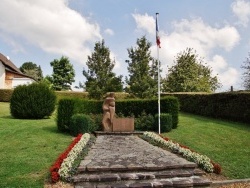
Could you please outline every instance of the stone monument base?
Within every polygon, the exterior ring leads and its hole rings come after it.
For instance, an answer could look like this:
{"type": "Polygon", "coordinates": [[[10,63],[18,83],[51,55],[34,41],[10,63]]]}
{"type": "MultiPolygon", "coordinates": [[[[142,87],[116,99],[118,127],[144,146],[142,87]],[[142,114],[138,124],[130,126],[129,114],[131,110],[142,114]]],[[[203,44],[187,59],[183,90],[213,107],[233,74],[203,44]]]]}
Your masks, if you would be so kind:
{"type": "Polygon", "coordinates": [[[134,118],[114,118],[113,121],[113,130],[111,131],[116,132],[133,132],[134,130],[134,118]]]}

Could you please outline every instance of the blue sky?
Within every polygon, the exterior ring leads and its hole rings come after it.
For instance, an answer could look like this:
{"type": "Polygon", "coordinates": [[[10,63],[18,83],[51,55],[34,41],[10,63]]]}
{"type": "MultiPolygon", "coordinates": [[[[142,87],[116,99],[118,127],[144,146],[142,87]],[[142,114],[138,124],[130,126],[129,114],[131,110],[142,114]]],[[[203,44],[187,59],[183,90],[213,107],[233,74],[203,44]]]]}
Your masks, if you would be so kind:
{"type": "Polygon", "coordinates": [[[159,12],[159,32],[162,47],[159,53],[159,57],[162,64],[163,78],[167,73],[167,67],[172,66],[176,55],[188,47],[193,48],[213,70],[213,74],[217,74],[223,86],[219,91],[228,91],[231,85],[237,90],[242,88],[242,71],[241,66],[250,51],[250,0],[209,0],[205,1],[197,0],[126,0],[52,0],[0,0],[0,7],[5,7],[0,12],[0,53],[10,57],[11,61],[18,67],[29,61],[41,66],[44,76],[52,73],[50,62],[63,56],[67,56],[74,67],[76,74],[74,85],[85,81],[82,71],[86,66],[86,60],[93,50],[95,42],[104,39],[111,52],[111,57],[117,61],[114,71],[117,75],[127,75],[127,65],[125,61],[128,57],[127,49],[135,46],[137,38],[144,36],[152,43],[151,54],[156,58],[155,29],[155,13],[159,12]]]}

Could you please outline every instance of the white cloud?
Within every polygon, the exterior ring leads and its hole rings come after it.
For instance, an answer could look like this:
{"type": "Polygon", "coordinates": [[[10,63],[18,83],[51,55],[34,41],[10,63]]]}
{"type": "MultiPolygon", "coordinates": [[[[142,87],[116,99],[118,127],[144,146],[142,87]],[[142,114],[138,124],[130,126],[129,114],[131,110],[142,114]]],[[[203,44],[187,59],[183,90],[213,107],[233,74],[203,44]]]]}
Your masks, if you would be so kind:
{"type": "Polygon", "coordinates": [[[238,42],[240,38],[239,34],[235,28],[230,26],[226,26],[222,28],[216,28],[204,23],[202,19],[198,17],[198,19],[189,20],[185,19],[179,22],[175,22],[173,23],[174,29],[174,35],[175,33],[179,34],[182,39],[186,39],[187,41],[183,41],[187,46],[190,42],[189,40],[193,41],[193,43],[196,43],[204,49],[207,50],[218,46],[225,49],[226,50],[231,50],[238,42]]]}
{"type": "Polygon", "coordinates": [[[223,82],[223,87],[226,88],[230,88],[230,86],[232,86],[236,84],[240,75],[239,76],[239,72],[234,68],[230,67],[228,69],[223,72],[221,72],[218,76],[221,82],[222,84],[223,82]]]}
{"type": "Polygon", "coordinates": [[[137,25],[137,29],[146,31],[147,32],[150,34],[154,34],[155,32],[155,21],[153,17],[148,15],[146,12],[145,15],[137,14],[132,14],[133,18],[134,18],[137,25]]]}
{"type": "Polygon", "coordinates": [[[11,38],[7,35],[3,33],[0,33],[0,37],[4,42],[5,43],[9,45],[10,47],[11,45],[12,51],[12,52],[16,53],[21,52],[25,52],[25,51],[22,45],[18,43],[13,39],[11,38]]]}
{"type": "Polygon", "coordinates": [[[234,14],[238,17],[239,21],[239,24],[244,25],[242,26],[247,27],[248,23],[250,19],[250,3],[249,1],[241,0],[238,0],[234,1],[231,5],[232,10],[234,14]]]}
{"type": "Polygon", "coordinates": [[[111,36],[114,35],[114,31],[111,29],[107,29],[103,32],[111,36]]]}
{"type": "Polygon", "coordinates": [[[232,86],[236,84],[238,80],[240,75],[238,71],[234,68],[229,66],[226,61],[223,57],[219,55],[216,55],[212,57],[208,64],[211,66],[215,77],[216,73],[218,77],[218,78],[221,83],[223,83],[223,88],[230,88],[230,86],[232,86]]]}
{"type": "Polygon", "coordinates": [[[213,69],[214,73],[217,74],[222,70],[226,69],[228,65],[227,64],[226,60],[221,56],[219,55],[215,55],[215,57],[214,55],[210,61],[209,60],[209,64],[213,69]]]}
{"type": "Polygon", "coordinates": [[[111,61],[115,60],[116,63],[114,67],[115,70],[119,70],[121,68],[121,64],[117,57],[117,56],[114,52],[110,51],[110,55],[111,61]]]}
{"type": "Polygon", "coordinates": [[[99,26],[90,22],[78,13],[67,6],[68,1],[64,0],[45,0],[41,1],[37,0],[28,0],[24,1],[14,0],[11,1],[7,0],[0,0],[0,7],[5,7],[0,12],[0,31],[11,34],[17,37],[22,37],[30,43],[39,47],[46,52],[58,54],[67,56],[78,62],[86,62],[82,59],[86,58],[86,54],[89,54],[91,50],[89,49],[88,44],[90,42],[95,42],[101,38],[99,26]]]}
{"type": "Polygon", "coordinates": [[[234,84],[239,79],[239,75],[236,69],[229,66],[226,61],[223,57],[213,53],[220,49],[220,48],[226,51],[229,51],[237,45],[240,39],[240,36],[237,30],[233,27],[228,25],[220,28],[213,27],[205,23],[200,19],[186,20],[186,19],[179,22],[174,22],[173,25],[174,30],[169,36],[165,35],[162,39],[162,51],[167,52],[163,54],[163,58],[167,59],[167,62],[173,62],[173,57],[178,53],[188,47],[190,47],[197,51],[197,54],[199,54],[199,57],[204,57],[204,63],[208,62],[208,64],[212,69],[214,74],[218,74],[218,77],[222,83],[224,87],[227,87],[234,84]]]}
{"type": "MultiPolygon", "coordinates": [[[[219,50],[229,51],[235,47],[239,42],[240,36],[236,28],[228,25],[221,27],[214,27],[208,24],[204,23],[200,17],[195,19],[184,19],[180,21],[176,21],[172,23],[173,31],[167,35],[164,31],[160,30],[161,46],[160,53],[160,60],[162,63],[163,74],[166,74],[167,68],[172,66],[174,61],[177,54],[183,51],[187,48],[193,48],[199,56],[199,57],[204,58],[204,63],[208,63],[208,66],[212,67],[214,75],[218,74],[218,76],[223,85],[223,86],[227,87],[235,83],[239,79],[239,75],[236,69],[230,67],[226,61],[221,55],[215,54],[219,50]]],[[[136,18],[137,27],[145,30],[150,25],[152,28],[152,23],[148,23],[147,27],[145,25],[143,28],[141,23],[145,23],[145,17],[150,20],[147,15],[137,15],[136,18]]],[[[151,49],[152,55],[156,57],[156,44],[154,44],[151,49]]],[[[148,28],[147,30],[149,34],[154,34],[148,28]]]]}

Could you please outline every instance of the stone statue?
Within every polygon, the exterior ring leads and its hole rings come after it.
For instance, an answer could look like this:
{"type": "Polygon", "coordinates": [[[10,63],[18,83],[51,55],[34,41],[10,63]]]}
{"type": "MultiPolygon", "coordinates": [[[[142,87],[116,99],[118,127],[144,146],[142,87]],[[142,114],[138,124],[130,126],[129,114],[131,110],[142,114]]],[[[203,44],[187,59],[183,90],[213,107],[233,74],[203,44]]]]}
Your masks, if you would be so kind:
{"type": "Polygon", "coordinates": [[[113,92],[111,92],[108,97],[104,100],[104,102],[102,106],[103,110],[103,120],[102,118],[103,131],[108,132],[114,131],[113,130],[113,121],[115,113],[115,98],[114,98],[115,96],[113,92]]]}

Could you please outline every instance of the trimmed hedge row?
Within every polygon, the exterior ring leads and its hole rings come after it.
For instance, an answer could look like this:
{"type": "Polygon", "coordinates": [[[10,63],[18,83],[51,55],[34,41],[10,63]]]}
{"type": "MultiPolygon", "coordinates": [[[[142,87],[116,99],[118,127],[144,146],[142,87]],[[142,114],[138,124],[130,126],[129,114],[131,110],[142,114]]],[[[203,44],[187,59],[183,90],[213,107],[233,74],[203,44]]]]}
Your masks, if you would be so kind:
{"type": "MultiPolygon", "coordinates": [[[[67,130],[70,124],[70,119],[73,115],[78,113],[87,114],[102,114],[102,107],[103,101],[86,100],[74,99],[61,99],[59,103],[57,111],[57,125],[59,130],[63,131],[67,130]]],[[[126,100],[116,101],[116,114],[122,114],[125,116],[130,116],[139,117],[143,111],[147,114],[151,114],[154,115],[158,113],[158,99],[146,100],[136,99],[138,100],[126,100]]],[[[170,97],[165,97],[161,99],[161,113],[167,113],[171,114],[172,118],[173,128],[177,128],[178,123],[179,103],[177,98],[172,96],[168,96],[170,97]]]]}
{"type": "Polygon", "coordinates": [[[180,109],[181,111],[199,115],[222,119],[234,121],[246,123],[250,123],[250,93],[246,92],[231,92],[227,93],[205,94],[172,94],[179,99],[180,104],[180,109]]]}
{"type": "Polygon", "coordinates": [[[68,91],[55,91],[57,99],[57,102],[61,100],[61,99],[68,98],[72,98],[87,99],[88,97],[88,92],[84,92],[68,91]]]}
{"type": "MultiPolygon", "coordinates": [[[[57,98],[57,102],[61,100],[62,99],[71,99],[75,98],[82,99],[88,99],[88,92],[66,91],[55,91],[56,96],[57,98]]],[[[14,90],[12,89],[0,89],[0,102],[10,102],[11,97],[14,90]]],[[[130,98],[129,94],[128,93],[120,92],[115,92],[116,100],[121,100],[125,99],[130,98]]]]}

